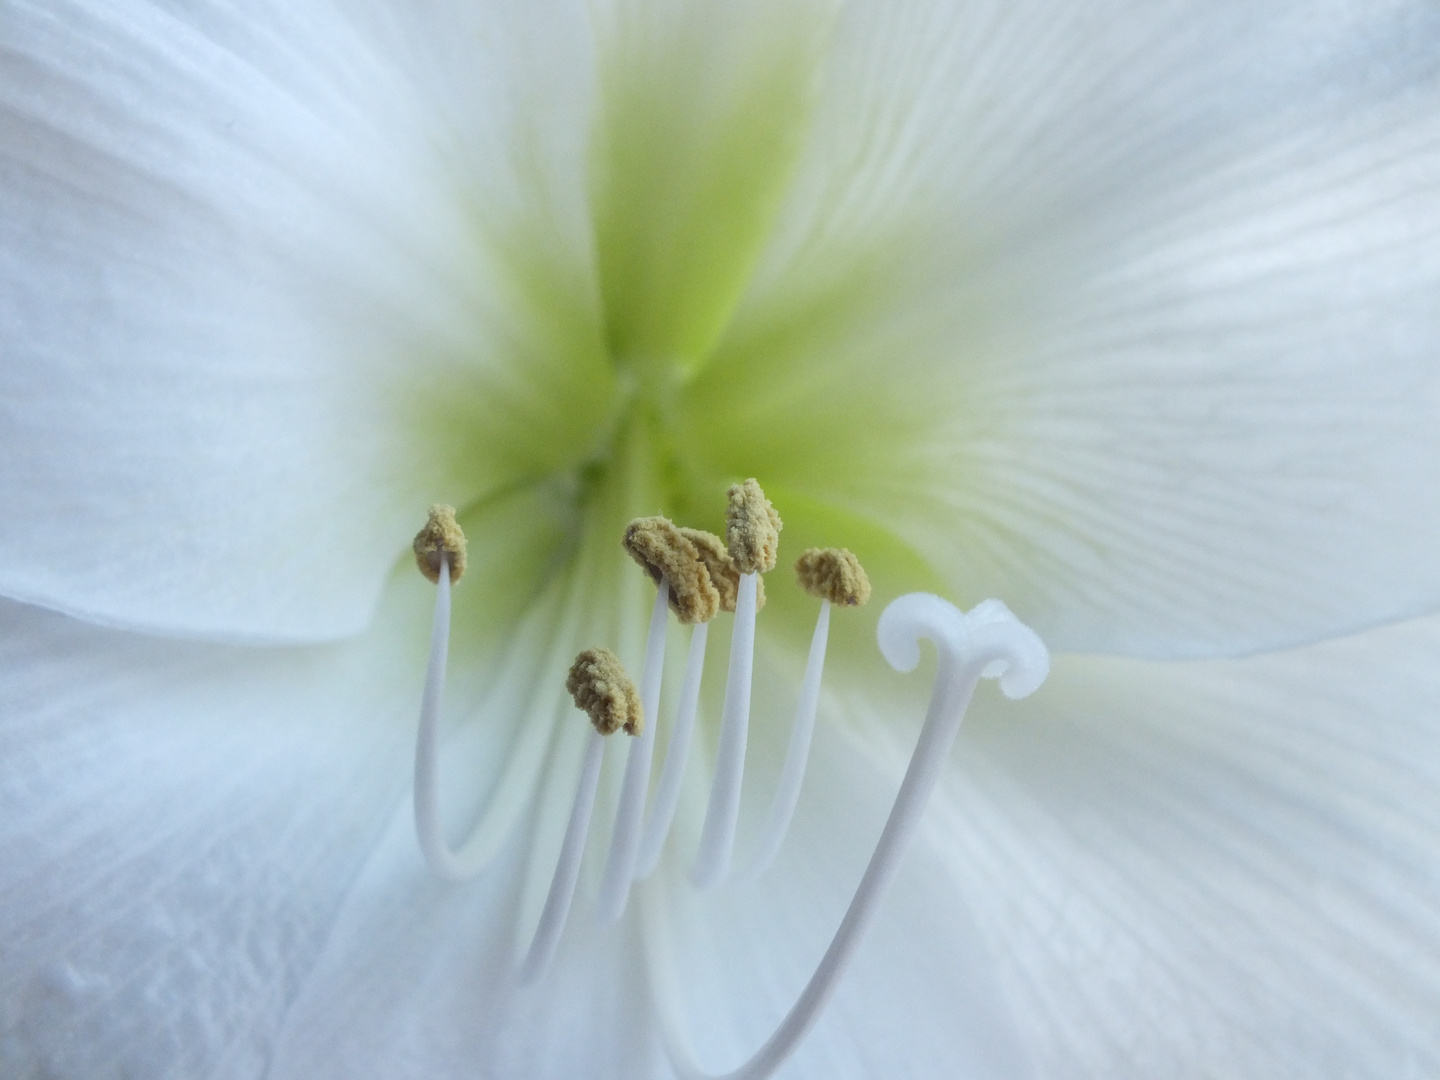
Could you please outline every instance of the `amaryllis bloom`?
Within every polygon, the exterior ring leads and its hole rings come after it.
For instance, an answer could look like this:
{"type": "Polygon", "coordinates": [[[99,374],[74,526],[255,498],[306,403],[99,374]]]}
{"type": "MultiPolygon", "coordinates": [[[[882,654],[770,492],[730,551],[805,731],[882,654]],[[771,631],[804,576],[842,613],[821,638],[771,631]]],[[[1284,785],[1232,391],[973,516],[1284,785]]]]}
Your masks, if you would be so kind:
{"type": "MultiPolygon", "coordinates": [[[[897,595],[926,590],[965,608],[998,597],[1056,654],[1048,682],[1019,704],[981,686],[918,836],[827,1009],[780,1075],[795,1077],[1424,1077],[1440,1066],[1440,403],[1440,24],[1430,3],[869,3],[453,2],[255,3],[5,2],[0,44],[0,1074],[28,1078],[665,1077],[662,1018],[682,1031],[704,1069],[733,1069],[770,1035],[816,966],[874,847],[922,718],[935,660],[903,676],[876,649],[876,617],[897,595]],[[720,533],[729,486],[754,476],[785,520],[757,629],[750,738],[736,852],[751,851],[780,771],[816,606],[788,569],[807,547],[844,547],[861,559],[876,594],[868,607],[835,611],[810,765],[791,830],[767,874],[702,892],[690,882],[717,746],[728,632],[715,632],[673,836],[619,921],[596,914],[624,759],[607,751],[572,914],[540,979],[514,977],[556,867],[589,727],[563,686],[577,651],[602,646],[638,673],[654,586],[619,546],[627,521],[650,514],[720,533]],[[470,564],[457,585],[439,748],[441,830],[488,855],[472,880],[443,882],[421,858],[411,807],[416,728],[436,587],[416,573],[410,539],[434,503],[458,507],[470,564]]],[[[672,622],[658,733],[676,712],[689,631],[672,622]]]]}

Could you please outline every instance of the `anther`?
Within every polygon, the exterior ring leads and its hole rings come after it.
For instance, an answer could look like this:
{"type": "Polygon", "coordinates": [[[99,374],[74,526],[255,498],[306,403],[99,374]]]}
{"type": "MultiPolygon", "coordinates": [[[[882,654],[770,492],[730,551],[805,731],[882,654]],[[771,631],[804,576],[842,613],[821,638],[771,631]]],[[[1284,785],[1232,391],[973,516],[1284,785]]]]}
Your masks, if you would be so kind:
{"type": "Polygon", "coordinates": [[[638,690],[614,653],[602,646],[581,651],[569,671],[565,685],[577,708],[587,713],[596,730],[602,735],[609,735],[622,728],[630,736],[638,736],[644,729],[644,713],[638,690]]]}
{"type": "Polygon", "coordinates": [[[751,478],[728,488],[728,494],[726,542],[729,555],[742,573],[770,572],[776,565],[779,532],[784,527],[781,519],[755,479],[751,478]]]}
{"type": "Polygon", "coordinates": [[[466,537],[457,522],[455,508],[445,504],[435,504],[430,507],[427,523],[415,537],[412,545],[418,567],[423,575],[433,583],[438,584],[441,570],[442,555],[448,555],[450,582],[458,582],[466,569],[466,537]]]}
{"type": "MultiPolygon", "coordinates": [[[[711,581],[718,593],[720,610],[729,613],[735,613],[738,596],[741,571],[728,552],[725,542],[715,534],[702,530],[680,526],[679,533],[692,543],[708,572],[711,581]]],[[[757,611],[764,608],[765,602],[763,579],[757,578],[757,611]]]]}
{"type": "Polygon", "coordinates": [[[663,578],[669,581],[669,603],[682,624],[704,623],[714,618],[720,608],[721,597],[714,584],[705,561],[687,533],[662,516],[636,518],[627,526],[622,543],[626,551],[650,576],[658,586],[663,578]]]}
{"type": "Polygon", "coordinates": [[[823,548],[811,548],[803,552],[795,566],[797,577],[802,588],[811,595],[836,605],[857,606],[865,604],[871,595],[871,587],[868,578],[855,555],[845,549],[823,548]]]}

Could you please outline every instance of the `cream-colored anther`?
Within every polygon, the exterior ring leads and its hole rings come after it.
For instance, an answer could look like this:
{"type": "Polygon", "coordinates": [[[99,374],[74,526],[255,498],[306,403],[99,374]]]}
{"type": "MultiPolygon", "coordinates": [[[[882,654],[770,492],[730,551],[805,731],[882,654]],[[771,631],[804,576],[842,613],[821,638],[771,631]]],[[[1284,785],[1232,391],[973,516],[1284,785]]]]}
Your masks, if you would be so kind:
{"type": "Polygon", "coordinates": [[[682,624],[704,623],[714,618],[720,607],[720,595],[694,543],[684,535],[684,531],[662,516],[637,518],[627,526],[622,543],[633,559],[647,571],[658,586],[662,579],[668,580],[670,607],[682,624]]]}
{"type": "Polygon", "coordinates": [[[414,537],[413,548],[418,568],[431,583],[439,583],[442,552],[449,555],[451,583],[456,582],[462,577],[466,567],[466,538],[456,520],[455,508],[445,504],[436,504],[430,507],[426,526],[414,537]]]}
{"type": "Polygon", "coordinates": [[[726,543],[729,555],[742,573],[762,573],[771,571],[776,564],[779,531],[784,527],[781,519],[755,479],[751,478],[728,488],[728,494],[726,543]]]}
{"type": "MultiPolygon", "coordinates": [[[[709,574],[712,583],[718,592],[721,611],[731,613],[735,611],[739,588],[740,570],[730,557],[723,540],[714,534],[703,530],[680,527],[679,532],[694,545],[709,574]]],[[[757,578],[757,611],[763,608],[765,601],[763,580],[757,578]]]]}
{"type": "Polygon", "coordinates": [[[867,602],[871,594],[871,587],[866,574],[856,556],[846,549],[824,548],[811,548],[804,551],[794,566],[799,583],[806,592],[817,598],[827,600],[836,605],[859,606],[867,602]]]}
{"type": "Polygon", "coordinates": [[[638,736],[644,729],[644,715],[638,690],[613,652],[602,647],[583,650],[577,657],[568,674],[565,684],[577,707],[588,714],[592,723],[601,735],[609,735],[621,729],[631,736],[638,736]]]}

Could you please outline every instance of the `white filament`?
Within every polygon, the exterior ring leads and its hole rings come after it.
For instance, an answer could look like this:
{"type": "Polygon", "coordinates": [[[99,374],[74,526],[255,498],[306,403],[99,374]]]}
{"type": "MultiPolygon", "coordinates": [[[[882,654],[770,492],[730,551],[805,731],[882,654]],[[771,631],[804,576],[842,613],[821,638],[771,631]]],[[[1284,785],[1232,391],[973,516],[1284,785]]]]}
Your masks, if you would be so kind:
{"type": "Polygon", "coordinates": [[[519,974],[520,982],[530,984],[546,970],[557,948],[572,902],[587,840],[604,752],[605,737],[591,728],[576,793],[555,872],[535,933],[519,974]]]}
{"type": "Polygon", "coordinates": [[[713,888],[722,882],[729,871],[742,789],[750,707],[757,592],[756,574],[748,573],[740,576],[717,757],[711,791],[692,880],[701,889],[713,888]]]}
{"type": "Polygon", "coordinates": [[[656,868],[673,822],[682,786],[697,709],[705,658],[709,623],[698,623],[692,632],[678,712],[673,727],[654,801],[645,824],[636,873],[637,879],[648,877],[656,868]]]}
{"type": "Polygon", "coordinates": [[[1048,672],[1048,654],[1036,635],[995,602],[988,602],[966,615],[938,597],[912,593],[891,603],[881,617],[878,634],[881,651],[896,670],[912,671],[920,659],[919,639],[932,639],[939,654],[938,671],[922,732],[880,839],[835,936],[798,1000],[777,1028],[748,1061],[724,1074],[707,1073],[696,1061],[677,1024],[677,990],[667,935],[657,932],[658,919],[648,920],[645,937],[662,1036],[673,1067],[682,1080],[763,1080],[774,1073],[818,1019],[873,918],[879,900],[898,867],[899,860],[914,835],[957,733],[973,691],[981,676],[998,675],[1006,695],[1017,698],[1035,690],[1048,672]]]}
{"type": "Polygon", "coordinates": [[[449,556],[441,553],[429,657],[423,691],[417,744],[414,783],[414,809],[418,840],[426,861],[434,873],[447,880],[458,880],[465,876],[445,841],[439,826],[438,795],[438,717],[445,679],[448,650],[451,601],[449,556]]]}
{"type": "Polygon", "coordinates": [[[788,832],[802,789],[817,711],[827,645],[831,606],[829,599],[822,599],[792,726],[791,736],[780,778],[758,841],[755,859],[738,878],[743,884],[755,880],[772,864],[788,832]]]}
{"type": "Polygon", "coordinates": [[[458,850],[452,850],[445,839],[439,807],[439,716],[445,682],[451,614],[451,588],[449,554],[442,552],[429,656],[421,704],[414,777],[414,813],[419,844],[430,870],[445,881],[463,881],[475,876],[491,863],[525,809],[524,794],[532,789],[543,762],[546,731],[544,724],[523,723],[508,754],[500,777],[476,823],[458,850]]]}
{"type": "Polygon", "coordinates": [[[602,920],[612,921],[620,918],[626,907],[638,857],[657,723],[661,680],[663,669],[669,590],[668,578],[661,577],[650,623],[639,691],[644,719],[644,728],[641,735],[632,739],[612,834],[612,840],[599,898],[599,914],[602,920]]]}

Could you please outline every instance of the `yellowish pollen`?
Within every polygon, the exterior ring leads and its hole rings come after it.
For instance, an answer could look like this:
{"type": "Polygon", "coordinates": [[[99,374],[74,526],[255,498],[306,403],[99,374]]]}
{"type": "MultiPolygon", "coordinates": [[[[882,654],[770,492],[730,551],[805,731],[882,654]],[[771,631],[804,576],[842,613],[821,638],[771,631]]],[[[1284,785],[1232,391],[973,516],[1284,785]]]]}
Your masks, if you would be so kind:
{"type": "Polygon", "coordinates": [[[685,624],[705,623],[714,618],[720,608],[720,595],[694,543],[683,532],[662,515],[635,519],[627,527],[622,544],[633,559],[646,570],[657,585],[663,576],[669,580],[669,602],[679,621],[685,624]]]}
{"type": "Polygon", "coordinates": [[[566,689],[571,693],[576,707],[587,713],[596,730],[602,735],[609,735],[621,729],[633,737],[642,733],[644,726],[643,710],[637,688],[613,652],[602,647],[586,649],[578,655],[567,676],[566,689]]]}
{"type": "Polygon", "coordinates": [[[466,569],[466,538],[456,520],[454,507],[444,504],[437,504],[430,507],[427,523],[414,539],[413,548],[418,568],[431,583],[438,583],[441,565],[442,552],[449,554],[451,582],[459,581],[466,569]]]}
{"type": "Polygon", "coordinates": [[[823,548],[811,548],[802,553],[795,566],[800,585],[809,595],[828,600],[835,605],[858,606],[867,602],[871,594],[871,587],[868,578],[855,555],[846,549],[823,548]]]}
{"type": "MultiPolygon", "coordinates": [[[[736,610],[740,572],[721,538],[703,530],[680,527],[679,532],[694,545],[719,595],[720,610],[732,613],[736,610]]],[[[765,602],[763,578],[757,578],[757,611],[763,607],[765,602]]]]}
{"type": "Polygon", "coordinates": [[[726,513],[727,529],[726,539],[728,551],[741,573],[768,572],[776,566],[779,533],[783,527],[782,520],[753,477],[740,484],[730,486],[728,493],[729,502],[726,513]]]}

